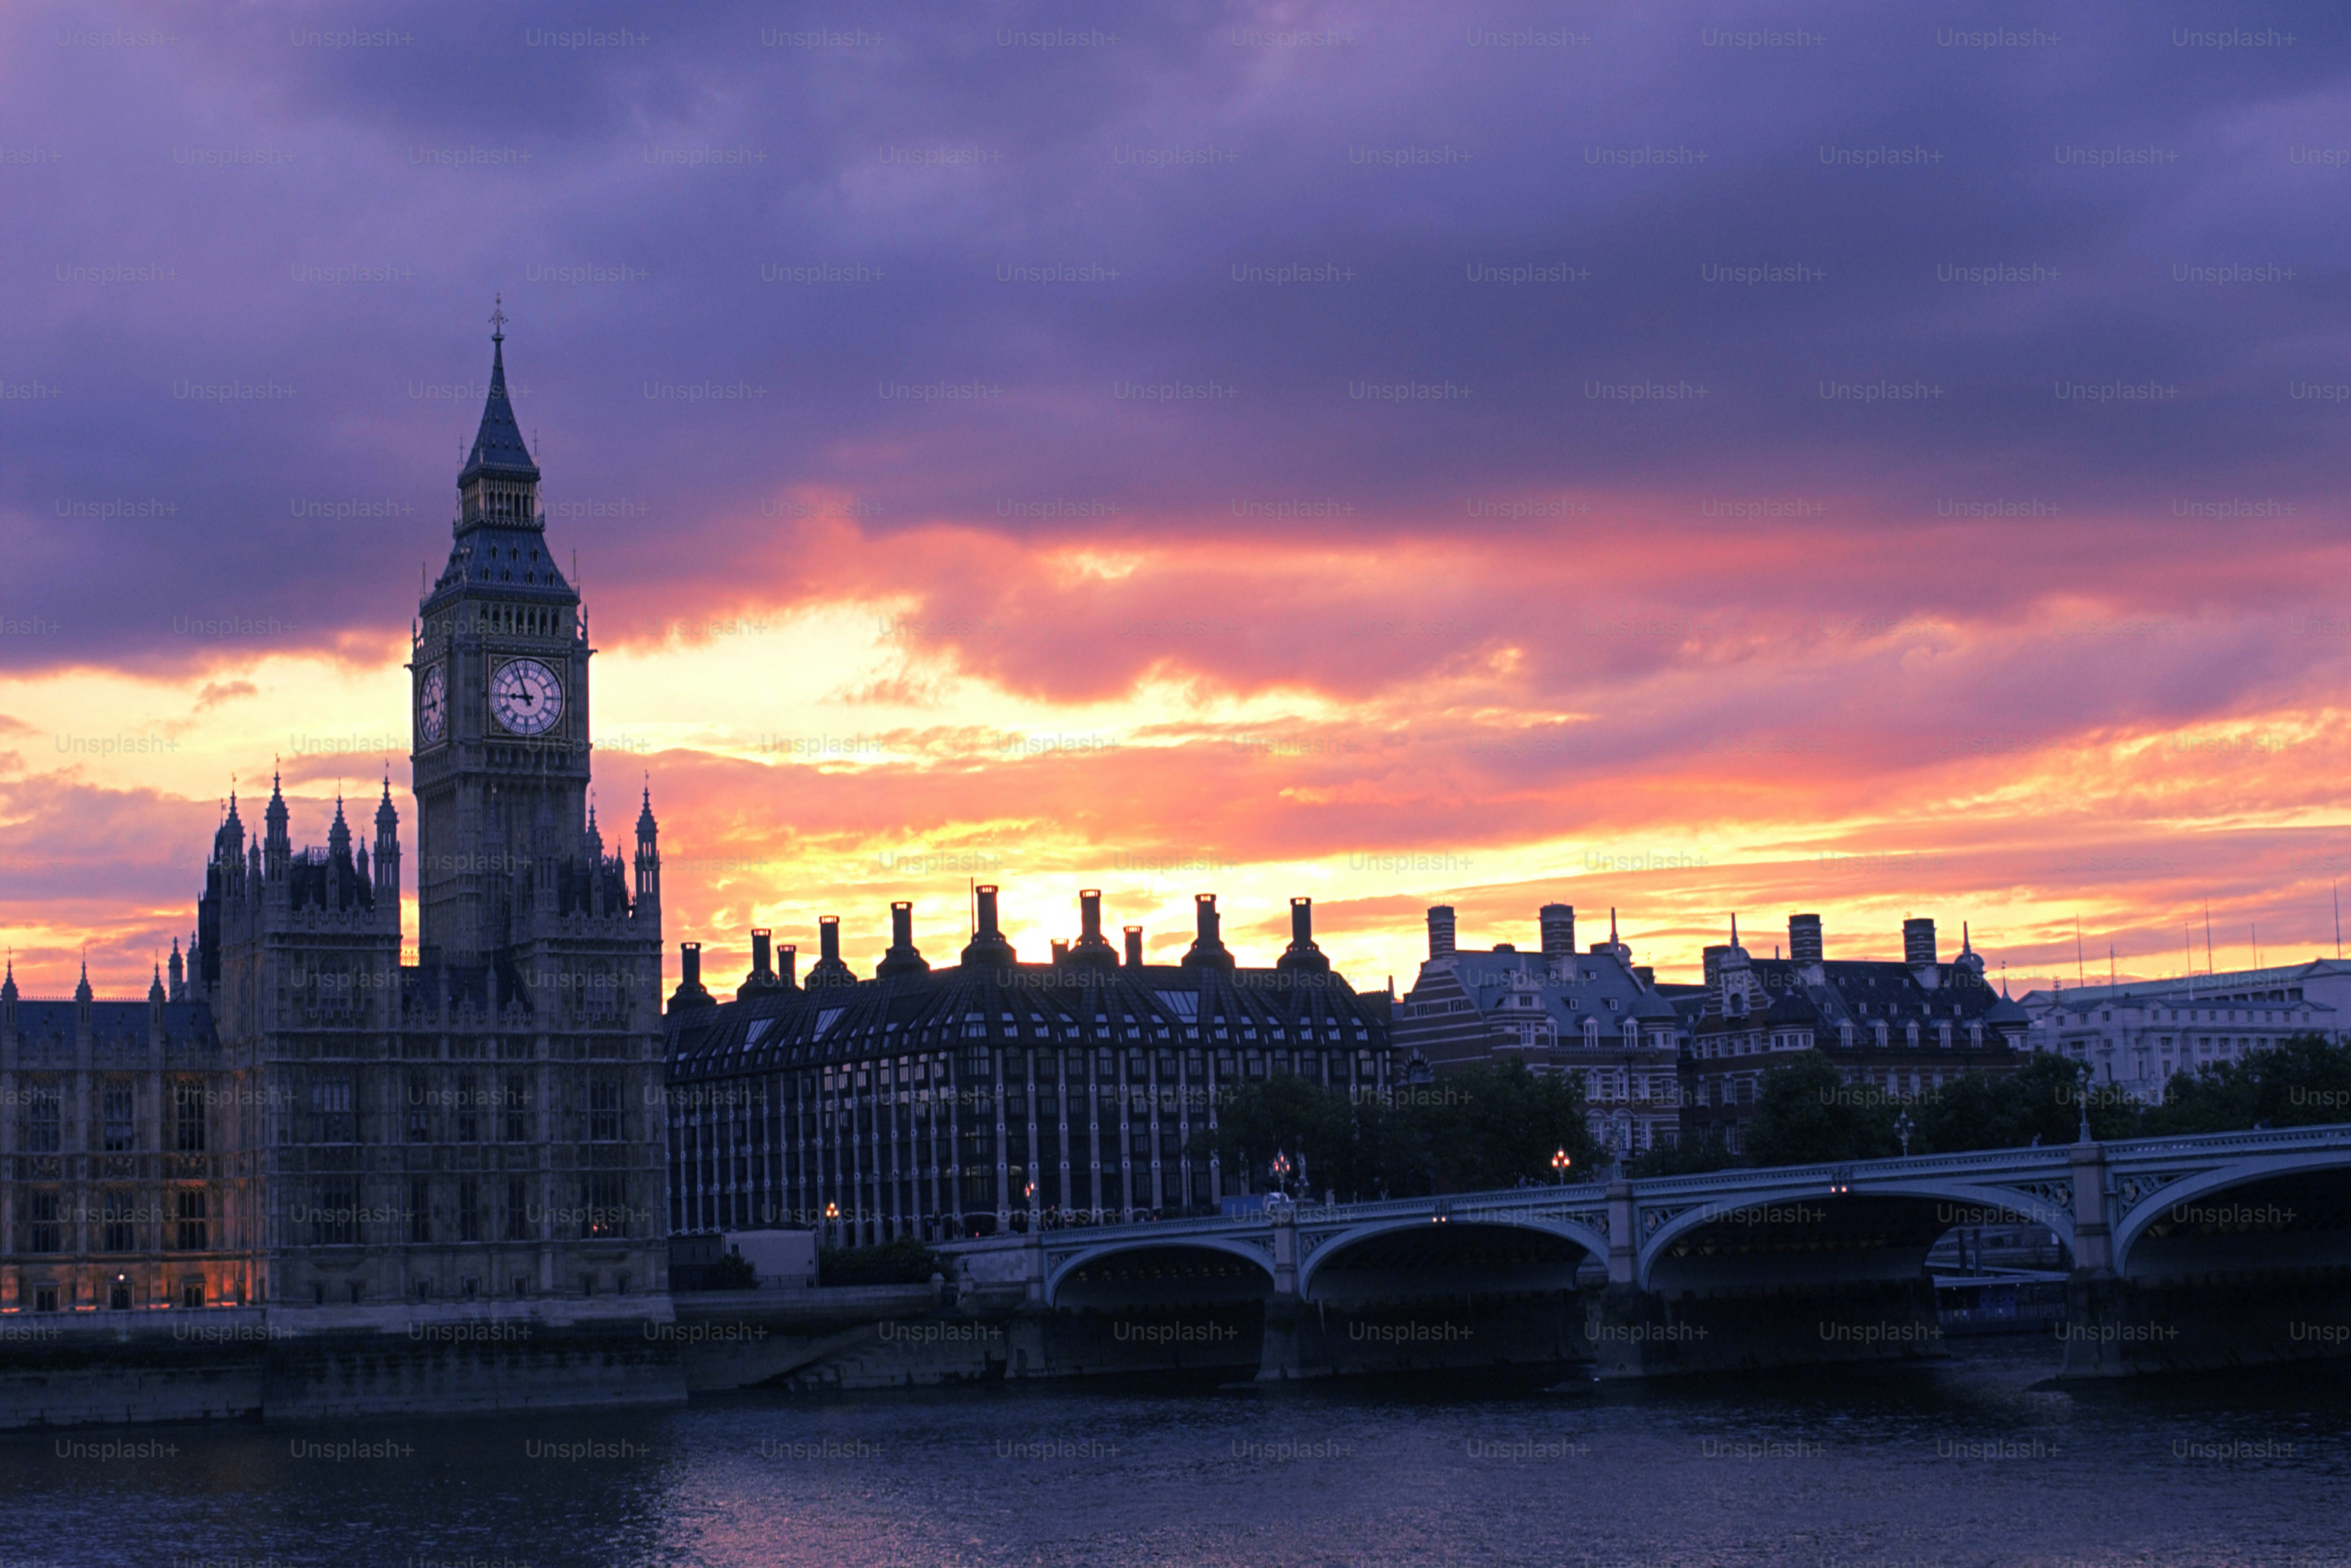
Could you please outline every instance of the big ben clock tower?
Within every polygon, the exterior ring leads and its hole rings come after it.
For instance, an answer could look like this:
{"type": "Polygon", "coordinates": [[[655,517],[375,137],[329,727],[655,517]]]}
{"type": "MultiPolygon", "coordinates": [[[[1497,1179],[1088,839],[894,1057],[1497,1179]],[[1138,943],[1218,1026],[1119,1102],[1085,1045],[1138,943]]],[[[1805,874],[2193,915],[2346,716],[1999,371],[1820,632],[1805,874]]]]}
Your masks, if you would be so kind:
{"type": "Polygon", "coordinates": [[[601,852],[584,845],[590,772],[590,650],[576,591],[564,578],[547,540],[537,493],[540,476],[515,419],[504,375],[502,313],[495,318],[493,372],[476,438],[460,475],[454,542],[445,568],[423,601],[413,661],[413,788],[418,803],[420,947],[455,961],[479,961],[518,939],[517,896],[528,885],[533,862],[551,852],[561,861],[601,852]]]}
{"type": "MultiPolygon", "coordinates": [[[[505,375],[500,313],[486,407],[462,473],[448,563],[422,601],[410,659],[420,954],[401,964],[402,853],[389,780],[376,810],[373,854],[354,841],[339,800],[325,849],[294,849],[287,801],[274,789],[253,843],[233,810],[216,834],[198,918],[203,938],[191,989],[220,1018],[223,1058],[265,1079],[231,1145],[250,1157],[228,1194],[253,1260],[221,1287],[277,1307],[398,1308],[386,1324],[474,1311],[480,1300],[559,1301],[567,1334],[593,1319],[622,1324],[665,1290],[659,859],[648,790],[636,818],[634,853],[607,852],[590,809],[590,657],[580,596],[555,562],[538,503],[539,472],[516,423],[505,375]]],[[[486,1393],[458,1370],[453,1399],[527,1402],[578,1396],[577,1356],[550,1323],[486,1393]]]]}

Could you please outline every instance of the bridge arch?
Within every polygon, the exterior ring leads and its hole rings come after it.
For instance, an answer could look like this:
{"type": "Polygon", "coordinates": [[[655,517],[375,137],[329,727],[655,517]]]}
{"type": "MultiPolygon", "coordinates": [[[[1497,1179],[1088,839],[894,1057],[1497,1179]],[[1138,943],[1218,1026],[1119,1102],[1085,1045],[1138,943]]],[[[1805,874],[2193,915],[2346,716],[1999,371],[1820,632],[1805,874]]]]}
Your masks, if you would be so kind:
{"type": "Polygon", "coordinates": [[[1694,1204],[1666,1219],[1638,1243],[1636,1281],[1643,1290],[1660,1289],[1659,1273],[1672,1260],[1675,1245],[1708,1228],[1730,1222],[1742,1214],[1792,1211],[1799,1223],[1825,1217],[1833,1207],[1851,1212],[1858,1203],[1885,1199],[1939,1205],[1935,1236],[1955,1225],[2022,1219],[2049,1228],[2070,1254],[2074,1249],[2074,1218],[2069,1208],[2050,1198],[2011,1187],[1922,1176],[1853,1179],[1842,1192],[1832,1193],[1824,1174],[1808,1170],[1801,1181],[1792,1180],[1694,1204]]]}
{"type": "Polygon", "coordinates": [[[1605,1261],[1609,1246],[1605,1233],[1573,1221],[1531,1215],[1521,1217],[1499,1208],[1466,1215],[1453,1211],[1440,1226],[1428,1215],[1385,1217],[1359,1223],[1315,1239],[1310,1251],[1301,1237],[1298,1290],[1301,1298],[1312,1299],[1314,1281],[1336,1261],[1351,1251],[1387,1238],[1437,1237],[1467,1237],[1481,1231],[1533,1233],[1561,1240],[1592,1259],[1605,1261]]]}
{"type": "Polygon", "coordinates": [[[1254,1295],[1270,1294],[1274,1284],[1271,1260],[1267,1249],[1228,1237],[1187,1234],[1176,1237],[1129,1236],[1087,1247],[1048,1267],[1044,1298],[1049,1304],[1062,1305],[1064,1291],[1078,1283],[1078,1277],[1094,1266],[1123,1256],[1141,1261],[1151,1256],[1208,1253],[1241,1260],[1256,1269],[1259,1278],[1248,1293],[1254,1295]]]}
{"type": "Polygon", "coordinates": [[[2136,1254],[2155,1227],[2179,1216],[2176,1212],[2222,1193],[2304,1176],[2319,1176],[2351,1170],[2351,1145],[2251,1155],[2169,1182],[2154,1189],[2122,1215],[2115,1225],[2113,1247],[2115,1273],[2129,1277],[2136,1254]]]}

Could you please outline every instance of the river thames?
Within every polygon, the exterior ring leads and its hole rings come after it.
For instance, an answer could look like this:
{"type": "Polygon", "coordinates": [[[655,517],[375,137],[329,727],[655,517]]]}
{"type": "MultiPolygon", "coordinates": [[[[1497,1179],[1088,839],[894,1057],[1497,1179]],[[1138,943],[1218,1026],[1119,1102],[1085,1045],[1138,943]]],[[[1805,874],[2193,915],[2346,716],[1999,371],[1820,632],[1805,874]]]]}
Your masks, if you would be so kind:
{"type": "Polygon", "coordinates": [[[744,1564],[914,1565],[1621,1565],[1625,1568],[1971,1568],[2141,1564],[2351,1568],[2351,1373],[2341,1370],[2063,1390],[2045,1387],[2058,1347],[2039,1338],[1973,1342],[1940,1365],[1647,1386],[1352,1382],[1296,1388],[978,1387],[818,1401],[747,1396],[651,1414],[261,1427],[93,1428],[0,1436],[9,1523],[0,1564],[384,1568],[744,1564]]]}

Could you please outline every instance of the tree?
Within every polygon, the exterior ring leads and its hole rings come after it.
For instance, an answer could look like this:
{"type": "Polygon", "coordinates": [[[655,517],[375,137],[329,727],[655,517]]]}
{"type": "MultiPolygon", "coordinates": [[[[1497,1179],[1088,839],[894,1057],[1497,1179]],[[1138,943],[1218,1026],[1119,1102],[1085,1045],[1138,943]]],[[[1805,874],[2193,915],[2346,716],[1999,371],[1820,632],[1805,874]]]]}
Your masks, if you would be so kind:
{"type": "Polygon", "coordinates": [[[1747,1129],[1749,1155],[1758,1166],[1806,1164],[1886,1157],[1899,1153],[1892,1110],[1880,1095],[1861,1085],[1848,1084],[1835,1064],[1822,1051],[1811,1051],[1763,1074],[1754,1114],[1747,1129]]]}
{"type": "Polygon", "coordinates": [[[1911,1146],[1915,1153],[1948,1153],[2022,1145],[2032,1140],[2017,1114],[2021,1102],[2015,1094],[2004,1091],[2004,1080],[1987,1073],[1967,1071],[1922,1096],[1907,1109],[1916,1129],[1911,1146]]]}
{"type": "Polygon", "coordinates": [[[2260,1123],[2269,1126],[2310,1125],[2351,1120],[2351,1048],[2330,1043],[2322,1036],[2313,1033],[2293,1036],[2271,1051],[2253,1052],[2250,1061],[2257,1062],[2255,1104],[2260,1123]]]}
{"type": "Polygon", "coordinates": [[[1290,1156],[1293,1171],[1313,1186],[1353,1192],[1363,1181],[1351,1103],[1344,1091],[1327,1088],[1302,1076],[1279,1073],[1262,1081],[1245,1082],[1224,1091],[1218,1098],[1217,1128],[1196,1132],[1193,1142],[1196,1158],[1214,1151],[1228,1172],[1248,1172],[1252,1182],[1267,1182],[1269,1167],[1278,1153],[1290,1156]]]}
{"type": "Polygon", "coordinates": [[[1708,1137],[1678,1143],[1658,1145],[1625,1165],[1625,1175],[1635,1179],[1708,1173],[1735,1166],[1739,1160],[1716,1137],[1708,1137]]]}
{"type": "Polygon", "coordinates": [[[2151,1135],[2177,1135],[2251,1129],[2256,1125],[2303,1125],[2351,1120],[2351,1047],[2334,1044],[2314,1033],[2293,1036],[2276,1048],[2252,1051],[2239,1061],[2206,1063],[2192,1073],[2178,1072],[2168,1084],[2161,1103],[2145,1113],[2145,1131],[2151,1135]]]}
{"type": "Polygon", "coordinates": [[[2053,1053],[2035,1052],[2012,1074],[1963,1073],[1923,1097],[1911,1112],[1917,1132],[1913,1143],[1914,1152],[1952,1152],[2074,1142],[2086,1106],[2093,1137],[2102,1140],[2137,1136],[2141,1132],[2141,1109],[2128,1092],[2116,1086],[2090,1084],[2086,1065],[2053,1053]]]}
{"type": "Polygon", "coordinates": [[[716,1261],[704,1267],[702,1288],[707,1290],[747,1290],[756,1288],[758,1282],[754,1266],[738,1253],[722,1253],[716,1261]]]}
{"type": "Polygon", "coordinates": [[[1537,1075],[1515,1061],[1499,1067],[1480,1064],[1448,1073],[1432,1084],[1400,1086],[1383,1095],[1354,1095],[1285,1074],[1238,1086],[1220,1096],[1216,1131],[1195,1133],[1195,1157],[1215,1151],[1228,1170],[1246,1171],[1260,1182],[1276,1152],[1290,1155],[1309,1192],[1331,1191],[1350,1199],[1499,1188],[1525,1180],[1555,1181],[1552,1159],[1561,1149],[1569,1154],[1575,1176],[1596,1174],[1601,1152],[1586,1125],[1582,1080],[1574,1074],[1537,1075]]]}
{"type": "Polygon", "coordinates": [[[1562,1149],[1573,1160],[1569,1171],[1597,1176],[1602,1150],[1589,1130],[1582,1076],[1577,1073],[1532,1074],[1522,1061],[1511,1061],[1499,1065],[1479,1064],[1450,1073],[1435,1087],[1450,1092],[1425,1109],[1439,1192],[1504,1188],[1522,1181],[1553,1181],[1559,1178],[1552,1161],[1562,1149]]]}

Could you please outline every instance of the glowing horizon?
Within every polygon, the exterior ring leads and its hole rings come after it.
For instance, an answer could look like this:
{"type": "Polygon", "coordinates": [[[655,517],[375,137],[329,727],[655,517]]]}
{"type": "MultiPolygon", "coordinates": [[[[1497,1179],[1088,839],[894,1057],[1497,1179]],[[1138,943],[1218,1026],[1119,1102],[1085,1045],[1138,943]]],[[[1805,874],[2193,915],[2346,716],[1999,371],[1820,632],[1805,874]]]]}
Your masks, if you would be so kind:
{"type": "Polygon", "coordinates": [[[2334,211],[2346,104],[2331,45],[2258,61],[2189,58],[2154,15],[2101,21],[2112,69],[2061,96],[2036,91],[2030,61],[1885,41],[1874,11],[1834,5],[1820,47],[1772,56],[1702,46],[1698,7],[1595,7],[1589,49],[1479,49],[1459,29],[1531,17],[1383,5],[1313,13],[1348,49],[1239,47],[1198,18],[1137,16],[1131,47],[1037,58],[915,7],[882,6],[872,49],[750,48],[765,13],[726,3],[666,19],[644,50],[549,54],[502,20],[437,2],[412,8],[413,44],[369,52],[294,47],[304,8],[267,2],[218,26],[128,3],[178,43],[140,51],[53,45],[54,6],[0,22],[0,175],[20,216],[0,246],[23,288],[0,364],[0,518],[16,571],[0,615],[0,921],[26,994],[137,993],[193,914],[219,802],[285,776],[297,843],[322,841],[336,787],[371,803],[388,765],[413,872],[405,635],[482,403],[491,298],[504,296],[516,406],[544,475],[549,543],[586,591],[603,800],[651,785],[665,852],[664,941],[702,940],[708,983],[732,988],[756,924],[810,951],[818,914],[839,914],[850,961],[868,972],[899,897],[935,965],[962,946],[964,881],[994,881],[1024,958],[1074,930],[1081,885],[1166,957],[1190,941],[1192,894],[1214,891],[1243,960],[1270,962],[1300,894],[1334,965],[1359,987],[1411,981],[1429,904],[1455,905],[1465,945],[1531,944],[1540,904],[1573,903],[1588,945],[1615,905],[1638,961],[1687,980],[1734,911],[1760,952],[1800,909],[1823,915],[1832,956],[1896,956],[1903,917],[1928,915],[2019,991],[2076,973],[2148,978],[2206,967],[2244,966],[2332,954],[2351,821],[2342,803],[2346,415],[2334,211]],[[2161,167],[2068,158],[2114,143],[2176,151],[2161,167]]]}

